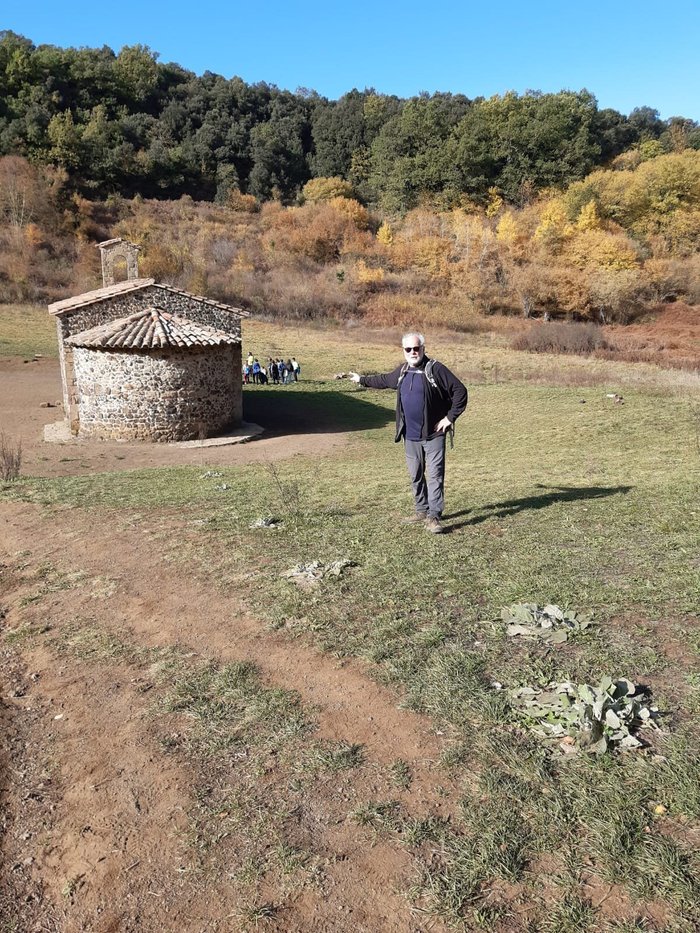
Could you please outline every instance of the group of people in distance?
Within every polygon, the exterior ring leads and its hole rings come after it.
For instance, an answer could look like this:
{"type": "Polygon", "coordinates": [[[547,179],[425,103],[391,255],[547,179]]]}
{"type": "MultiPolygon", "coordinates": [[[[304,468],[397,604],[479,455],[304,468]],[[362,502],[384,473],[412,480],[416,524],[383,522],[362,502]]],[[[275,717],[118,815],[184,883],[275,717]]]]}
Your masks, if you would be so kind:
{"type": "Polygon", "coordinates": [[[298,381],[301,370],[300,365],[294,356],[285,360],[280,358],[276,359],[269,357],[262,363],[253,354],[249,353],[243,366],[243,384],[254,384],[265,385],[269,383],[276,385],[283,385],[298,381]]]}

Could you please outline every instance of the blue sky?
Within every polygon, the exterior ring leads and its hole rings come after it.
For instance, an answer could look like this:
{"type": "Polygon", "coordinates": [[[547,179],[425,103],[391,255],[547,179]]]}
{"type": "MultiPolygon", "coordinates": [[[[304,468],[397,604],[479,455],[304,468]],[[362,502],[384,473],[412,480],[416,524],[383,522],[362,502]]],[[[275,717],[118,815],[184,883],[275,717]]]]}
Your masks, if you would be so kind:
{"type": "Polygon", "coordinates": [[[161,62],[174,61],[199,74],[206,70],[252,82],[263,81],[293,90],[305,86],[333,99],[353,88],[374,87],[377,91],[407,97],[422,91],[452,91],[472,97],[535,89],[547,92],[586,88],[596,95],[600,105],[627,113],[636,106],[652,106],[665,118],[678,114],[700,121],[700,0],[614,0],[571,3],[566,0],[503,0],[499,3],[438,0],[395,2],[352,0],[341,5],[311,0],[307,2],[196,0],[191,2],[70,0],[15,0],[10,11],[0,15],[0,28],[11,29],[36,42],[67,46],[109,46],[117,51],[124,45],[143,44],[160,53],[161,62]]]}

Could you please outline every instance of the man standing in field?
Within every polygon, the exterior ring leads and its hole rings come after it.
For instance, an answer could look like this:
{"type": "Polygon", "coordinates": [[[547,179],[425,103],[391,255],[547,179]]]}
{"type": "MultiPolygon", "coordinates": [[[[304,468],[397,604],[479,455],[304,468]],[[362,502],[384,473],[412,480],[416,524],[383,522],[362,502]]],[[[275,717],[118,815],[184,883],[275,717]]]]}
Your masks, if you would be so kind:
{"type": "Polygon", "coordinates": [[[425,523],[428,532],[438,534],[444,531],[441,519],[444,503],[444,487],[446,436],[467,406],[468,395],[466,387],[447,367],[425,355],[425,338],[421,333],[409,332],[402,337],[404,362],[391,372],[372,376],[362,376],[353,372],[348,373],[351,380],[371,389],[397,389],[396,418],[396,443],[404,438],[406,460],[415,502],[415,515],[405,519],[406,523],[425,523]]]}

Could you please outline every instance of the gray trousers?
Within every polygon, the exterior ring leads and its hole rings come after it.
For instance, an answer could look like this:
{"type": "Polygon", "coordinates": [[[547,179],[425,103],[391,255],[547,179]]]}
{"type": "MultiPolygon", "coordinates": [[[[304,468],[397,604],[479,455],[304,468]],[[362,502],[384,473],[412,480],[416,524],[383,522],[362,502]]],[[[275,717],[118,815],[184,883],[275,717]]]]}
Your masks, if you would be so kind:
{"type": "Polygon", "coordinates": [[[415,508],[417,513],[427,513],[432,517],[441,517],[444,505],[444,488],[446,436],[442,434],[425,441],[405,440],[405,456],[415,502],[415,508]]]}

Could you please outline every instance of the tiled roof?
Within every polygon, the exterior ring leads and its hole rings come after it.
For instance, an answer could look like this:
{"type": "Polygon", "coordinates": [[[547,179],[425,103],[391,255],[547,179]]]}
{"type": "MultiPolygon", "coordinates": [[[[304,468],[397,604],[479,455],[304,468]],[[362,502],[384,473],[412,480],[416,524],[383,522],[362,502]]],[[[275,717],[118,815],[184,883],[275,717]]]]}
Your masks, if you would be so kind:
{"type": "Polygon", "coordinates": [[[234,313],[239,317],[248,317],[250,313],[242,309],[187,292],[169,285],[157,283],[152,278],[127,280],[116,284],[98,289],[50,304],[48,308],[50,314],[59,315],[133,291],[136,291],[149,286],[154,286],[167,292],[186,297],[211,307],[234,313]]]}
{"type": "Polygon", "coordinates": [[[66,312],[78,309],[84,306],[101,301],[155,284],[155,279],[149,278],[147,279],[138,279],[126,280],[113,285],[104,287],[50,304],[48,309],[49,313],[59,315],[66,312]]]}
{"type": "Polygon", "coordinates": [[[155,307],[150,307],[130,316],[106,323],[69,337],[65,342],[72,346],[107,349],[111,348],[126,349],[157,349],[169,347],[186,348],[240,343],[240,337],[197,323],[155,307]]]}

